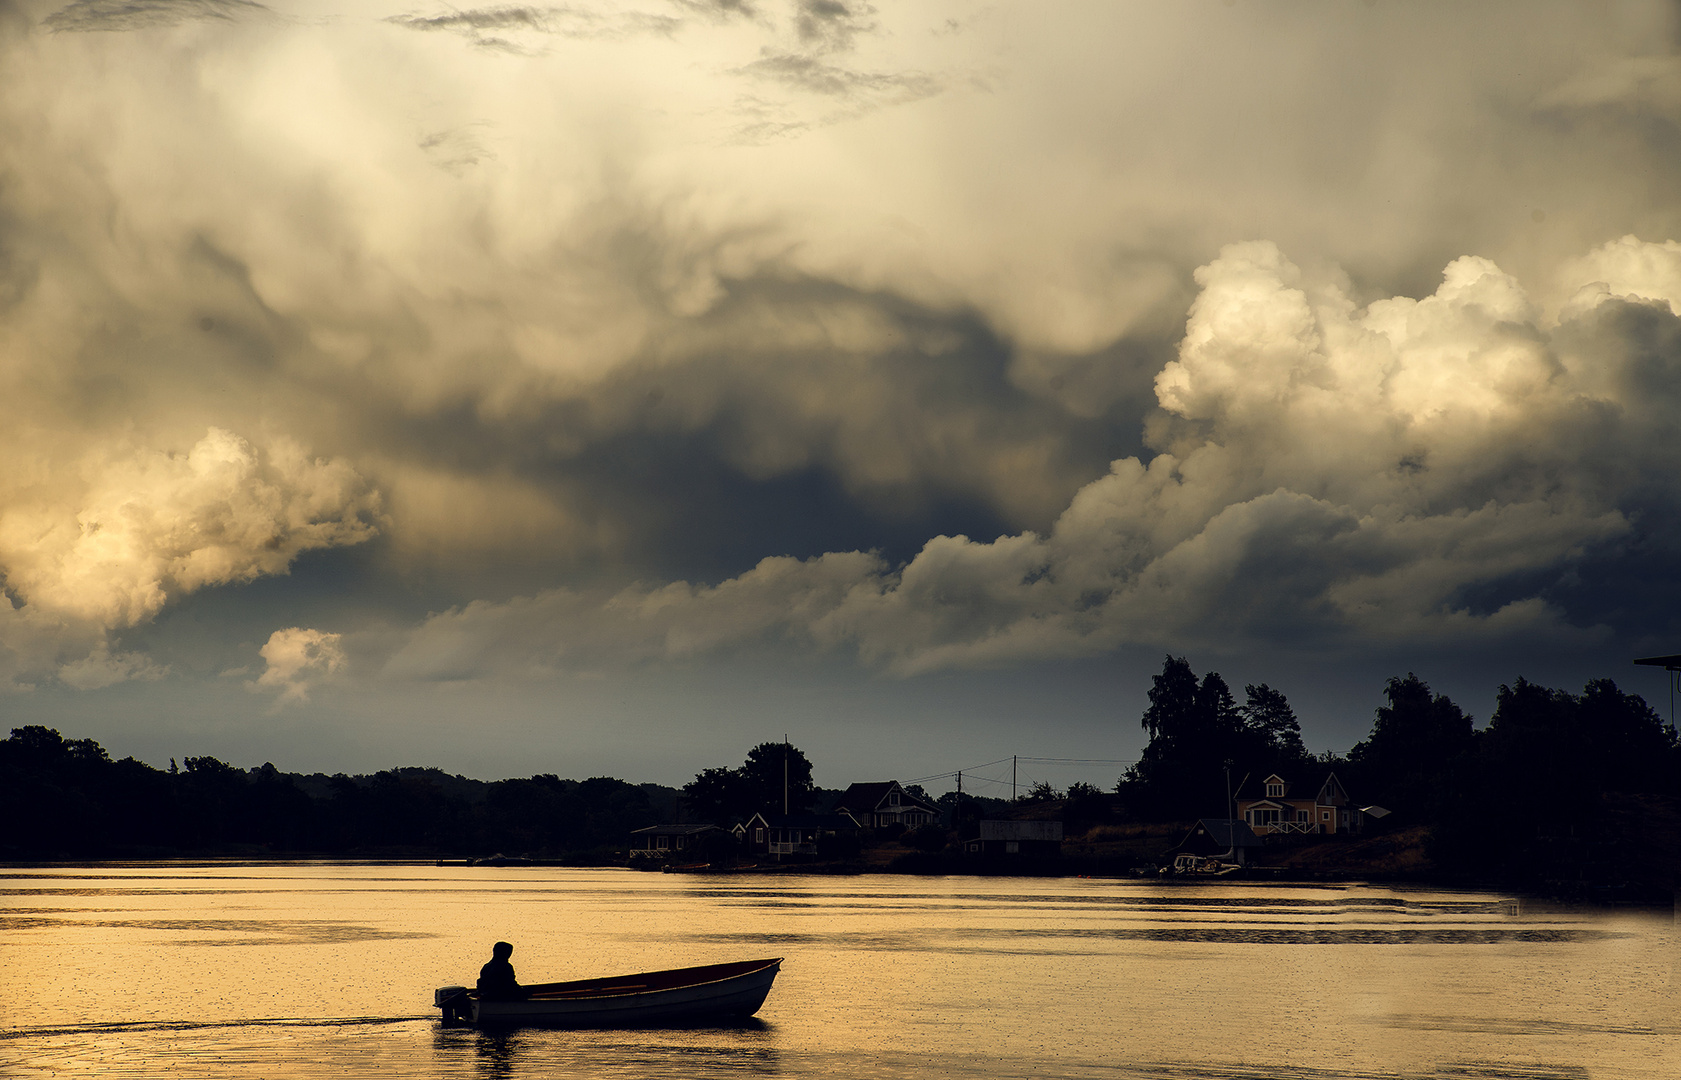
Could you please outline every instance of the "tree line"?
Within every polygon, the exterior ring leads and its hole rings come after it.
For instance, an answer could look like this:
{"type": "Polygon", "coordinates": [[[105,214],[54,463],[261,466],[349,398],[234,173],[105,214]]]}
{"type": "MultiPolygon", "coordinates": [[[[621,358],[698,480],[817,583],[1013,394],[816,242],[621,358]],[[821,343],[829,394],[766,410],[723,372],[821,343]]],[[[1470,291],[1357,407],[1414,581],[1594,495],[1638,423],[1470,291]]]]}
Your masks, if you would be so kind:
{"type": "MultiPolygon", "coordinates": [[[[1601,678],[1574,693],[1519,680],[1502,688],[1486,728],[1414,674],[1389,678],[1368,735],[1345,755],[1309,752],[1287,697],[1266,684],[1245,685],[1241,702],[1216,671],[1197,676],[1185,658],[1169,656],[1153,681],[1140,722],[1149,739],[1137,763],[1108,791],[1080,782],[1061,792],[1040,784],[1015,804],[949,792],[934,800],[912,786],[910,792],[946,811],[941,827],[906,840],[933,849],[978,818],[1054,811],[1074,836],[1094,823],[1179,821],[1228,815],[1227,783],[1274,774],[1313,788],[1334,770],[1359,805],[1379,804],[1394,812],[1386,827],[1426,826],[1435,863],[1445,874],[1525,884],[1591,883],[1623,879],[1632,865],[1672,874],[1681,855],[1652,848],[1653,823],[1681,822],[1681,750],[1674,733],[1642,699],[1601,678]]],[[[485,783],[427,768],[398,768],[364,776],[283,774],[271,764],[245,771],[212,757],[188,757],[164,771],[132,758],[113,760],[97,742],[30,725],[0,743],[0,806],[14,826],[0,834],[0,859],[143,857],[204,853],[471,856],[499,853],[603,862],[640,826],[679,820],[730,825],[754,814],[826,810],[838,795],[815,786],[810,759],[786,741],[756,745],[740,766],[703,768],[682,790],[603,777],[576,781],[547,774],[485,783]]]]}
{"type": "Polygon", "coordinates": [[[1624,692],[1610,679],[1593,679],[1579,693],[1537,685],[1521,678],[1498,689],[1495,708],[1486,727],[1414,674],[1389,678],[1368,735],[1345,755],[1308,753],[1285,695],[1263,684],[1246,686],[1242,705],[1215,671],[1198,678],[1185,658],[1169,656],[1153,682],[1142,724],[1150,739],[1139,760],[1115,785],[1122,813],[1148,820],[1226,817],[1226,771],[1259,779],[1271,773],[1314,788],[1334,771],[1357,804],[1393,810],[1387,826],[1427,826],[1429,854],[1442,874],[1572,891],[1632,879],[1672,888],[1681,869],[1677,824],[1681,824],[1681,749],[1676,734],[1640,696],[1624,692]]]}
{"type": "Polygon", "coordinates": [[[50,728],[26,725],[0,744],[0,811],[19,826],[0,834],[0,859],[144,857],[202,853],[470,856],[504,853],[581,862],[602,862],[624,848],[633,829],[678,820],[731,824],[757,813],[805,812],[840,794],[815,787],[810,759],[791,743],[767,743],[754,747],[740,768],[706,768],[681,790],[602,777],[576,781],[548,774],[485,783],[432,768],[397,768],[361,776],[282,773],[271,763],[245,771],[211,756],[187,757],[163,771],[131,757],[115,761],[95,739],[66,739],[50,728]]]}
{"type": "Polygon", "coordinates": [[[279,772],[271,763],[247,772],[213,757],[189,757],[165,771],[131,758],[115,760],[93,739],[68,740],[50,728],[31,726],[15,729],[0,746],[0,809],[12,826],[0,834],[0,859],[172,856],[187,854],[451,855],[470,856],[502,852],[593,861],[624,845],[629,831],[671,816],[679,794],[672,788],[600,777],[577,781],[544,774],[486,783],[428,768],[398,768],[363,776],[307,776],[279,772]]]}
{"type": "Polygon", "coordinates": [[[766,742],[752,748],[740,768],[716,767],[704,769],[681,789],[682,801],[690,812],[691,820],[727,826],[751,818],[753,814],[809,813],[818,802],[820,792],[812,780],[812,764],[803,752],[786,742],[766,742]]]}

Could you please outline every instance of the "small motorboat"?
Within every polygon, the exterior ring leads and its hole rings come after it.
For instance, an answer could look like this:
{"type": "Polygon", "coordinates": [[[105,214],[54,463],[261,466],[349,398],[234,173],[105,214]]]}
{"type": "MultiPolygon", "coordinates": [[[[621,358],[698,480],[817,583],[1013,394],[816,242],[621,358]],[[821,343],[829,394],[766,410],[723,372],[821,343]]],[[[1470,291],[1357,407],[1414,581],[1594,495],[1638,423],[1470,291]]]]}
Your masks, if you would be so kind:
{"type": "Polygon", "coordinates": [[[684,1026],[752,1016],[764,1004],[783,958],[773,958],[592,979],[524,986],[527,996],[520,1000],[481,1000],[477,991],[457,985],[436,989],[433,1004],[442,1010],[445,1025],[468,1024],[482,1026],[625,1027],[684,1026]]]}

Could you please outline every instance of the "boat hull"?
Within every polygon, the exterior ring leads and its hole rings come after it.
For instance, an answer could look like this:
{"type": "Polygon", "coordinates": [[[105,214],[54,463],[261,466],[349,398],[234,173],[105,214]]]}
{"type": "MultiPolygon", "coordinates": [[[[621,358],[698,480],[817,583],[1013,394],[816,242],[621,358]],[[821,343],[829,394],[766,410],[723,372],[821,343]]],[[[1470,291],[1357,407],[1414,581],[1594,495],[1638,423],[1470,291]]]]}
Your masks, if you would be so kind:
{"type": "Polygon", "coordinates": [[[526,987],[530,995],[523,1000],[480,1000],[476,993],[467,993],[442,1004],[445,1020],[484,1026],[627,1027],[686,1026],[750,1017],[762,1006],[780,969],[780,958],[526,987]]]}

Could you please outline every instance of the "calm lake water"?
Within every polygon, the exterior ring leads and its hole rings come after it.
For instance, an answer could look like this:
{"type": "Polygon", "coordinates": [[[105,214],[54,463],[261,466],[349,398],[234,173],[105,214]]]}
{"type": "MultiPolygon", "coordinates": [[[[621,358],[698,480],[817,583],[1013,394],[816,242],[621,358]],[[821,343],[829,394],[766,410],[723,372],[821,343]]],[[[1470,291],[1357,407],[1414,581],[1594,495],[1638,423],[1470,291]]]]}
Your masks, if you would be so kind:
{"type": "Polygon", "coordinates": [[[1673,912],[1553,908],[1490,894],[1359,886],[1175,885],[1097,880],[777,876],[706,877],[542,868],[441,868],[427,865],[170,863],[0,869],[1,1071],[10,1076],[342,1077],[1129,1077],[1238,1079],[1284,1077],[1681,1077],[1681,976],[1673,912]],[[531,982],[768,956],[787,961],[757,1022],[721,1029],[627,1032],[518,1031],[496,1036],[440,1027],[430,1001],[434,986],[471,982],[495,939],[512,940],[520,979],[531,982]]]}

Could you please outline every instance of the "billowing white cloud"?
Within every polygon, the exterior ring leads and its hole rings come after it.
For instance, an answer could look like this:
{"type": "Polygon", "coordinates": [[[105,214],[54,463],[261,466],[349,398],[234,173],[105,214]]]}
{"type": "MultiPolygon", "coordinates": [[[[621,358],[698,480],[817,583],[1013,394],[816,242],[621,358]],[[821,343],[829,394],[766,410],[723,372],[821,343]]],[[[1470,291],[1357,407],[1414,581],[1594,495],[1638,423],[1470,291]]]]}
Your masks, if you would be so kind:
{"type": "Polygon", "coordinates": [[[259,652],[266,665],[264,672],[248,686],[255,690],[278,691],[280,702],[308,700],[309,689],[315,682],[344,670],[347,662],[340,634],[298,627],[275,630],[259,652]]]}
{"type": "MultiPolygon", "coordinates": [[[[1061,421],[1124,406],[1159,360],[1104,352],[1123,339],[1169,340],[1189,298],[1188,271],[1234,237],[1257,234],[1349,267],[1362,292],[1438,266],[1466,243],[1523,273],[1626,229],[1673,236],[1677,212],[1667,147],[1640,115],[1560,120],[1558,102],[1600,101],[1603,65],[1627,58],[1606,87],[1661,82],[1668,58],[1646,55],[1674,19],[1661,5],[1624,4],[1591,15],[1562,8],[1256,10],[1142,3],[1034,4],[688,3],[444,6],[293,0],[259,20],[235,3],[28,3],[37,26],[6,38],[0,276],[0,390],[45,408],[54,424],[238,429],[269,420],[330,455],[382,454],[411,476],[432,461],[392,442],[424,423],[470,441],[474,425],[515,430],[557,470],[607,440],[729,429],[717,452],[756,479],[823,468],[851,492],[917,501],[930,492],[987,503],[1015,528],[1046,526],[1090,468],[1068,462],[1061,421]],[[1017,422],[1022,404],[949,379],[952,350],[969,378],[994,366],[1045,413],[1017,422]],[[141,30],[55,33],[72,16],[91,27],[118,13],[149,13],[141,30]],[[232,415],[209,407],[229,383],[232,415]],[[1501,56],[1473,45],[1499,33],[1501,56]],[[10,366],[51,377],[3,379],[10,366]]],[[[396,524],[408,550],[448,547],[465,529],[425,537],[431,517],[396,524]]],[[[594,510],[572,487],[544,488],[562,522],[594,510]]]]}
{"type": "Polygon", "coordinates": [[[1578,286],[1566,310],[1576,312],[1612,298],[1627,298],[1659,301],[1667,305],[1672,313],[1681,315],[1681,242],[1647,243],[1630,234],[1605,244],[1567,266],[1568,280],[1578,286]]]}
{"type": "Polygon", "coordinates": [[[155,615],[171,595],[283,572],[302,551],[360,542],[374,535],[379,498],[344,462],[309,459],[296,445],[282,441],[263,454],[233,433],[213,428],[185,453],[96,451],[74,475],[56,475],[23,491],[14,491],[0,511],[0,562],[7,588],[33,607],[111,628],[130,627],[155,615]]]}
{"type": "Polygon", "coordinates": [[[61,682],[88,689],[127,679],[157,677],[161,670],[137,654],[112,652],[106,635],[150,620],[172,599],[208,586],[244,583],[264,575],[283,574],[301,552],[363,542],[375,534],[380,496],[345,462],[310,459],[296,444],[280,438],[264,452],[230,432],[212,427],[198,442],[179,454],[115,444],[98,446],[73,464],[39,460],[0,481],[0,578],[11,598],[0,618],[0,644],[16,677],[56,670],[61,682]]]}
{"type": "MultiPolygon", "coordinates": [[[[766,560],[750,572],[711,588],[681,584],[628,590],[605,601],[559,591],[500,605],[480,603],[428,619],[388,667],[390,673],[449,677],[523,666],[573,666],[676,657],[779,639],[855,650],[867,662],[903,672],[1092,653],[1130,642],[1190,647],[1285,639],[1304,645],[1602,637],[1605,628],[1575,625],[1540,593],[1574,565],[1628,538],[1654,489],[1675,510],[1679,447],[1672,412],[1618,375],[1630,356],[1613,323],[1585,324],[1597,308],[1547,327],[1519,283],[1485,258],[1455,259],[1434,295],[1354,304],[1335,274],[1311,280],[1268,242],[1231,245],[1203,269],[1178,357],[1158,375],[1153,460],[1124,459],[1079,492],[1046,535],[935,538],[903,568],[860,553],[766,560]],[[1468,592],[1494,587],[1494,602],[1468,592]]],[[[1632,265],[1660,265],[1674,246],[1623,241],[1612,253],[1632,265]]],[[[1665,320],[1681,342],[1681,318],[1633,292],[1601,300],[1665,320]]],[[[1681,350],[1668,354],[1667,394],[1681,393],[1681,350]]]]}
{"type": "Polygon", "coordinates": [[[1094,652],[1116,644],[1578,632],[1544,582],[1637,540],[1670,494],[1678,246],[1639,240],[1681,235],[1673,4],[1301,7],[1201,4],[649,0],[456,8],[383,0],[20,0],[0,13],[0,513],[0,679],[92,684],[152,672],[122,638],[180,596],[287,570],[299,553],[385,535],[371,575],[346,584],[359,603],[444,609],[389,658],[387,672],[440,674],[700,655],[771,639],[846,651],[897,671],[1094,652]],[[760,542],[789,490],[827,517],[760,542]],[[733,547],[704,559],[696,533],[734,529],[733,547]]]}

